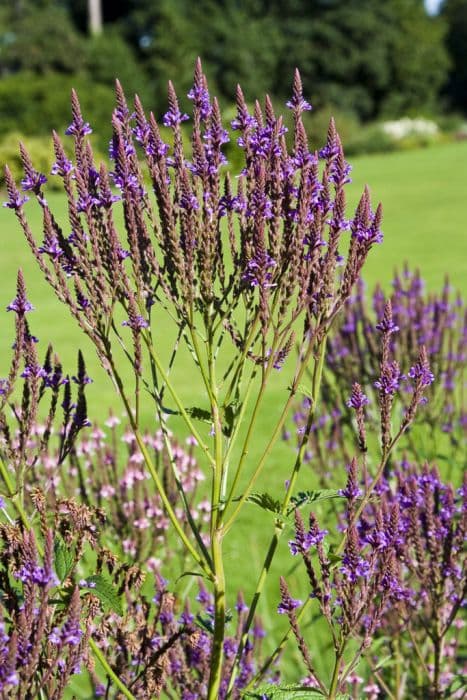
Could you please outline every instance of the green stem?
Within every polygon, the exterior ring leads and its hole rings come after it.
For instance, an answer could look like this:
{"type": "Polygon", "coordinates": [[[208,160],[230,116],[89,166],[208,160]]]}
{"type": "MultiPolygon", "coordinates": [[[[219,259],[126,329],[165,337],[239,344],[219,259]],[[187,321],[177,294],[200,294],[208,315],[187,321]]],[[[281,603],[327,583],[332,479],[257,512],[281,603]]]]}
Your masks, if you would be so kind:
{"type": "Polygon", "coordinates": [[[140,433],[124,390],[122,381],[115,367],[109,347],[107,358],[109,362],[120,397],[124,405],[131,427],[139,448],[156,487],[168,516],[177,534],[184,545],[193,558],[210,580],[213,578],[213,573],[205,560],[199,554],[193,546],[180,523],[178,518],[173,509],[158,473],[153,463],[148,450],[140,433]]]}
{"type": "Polygon", "coordinates": [[[171,394],[179,411],[192,435],[197,440],[198,444],[207,457],[211,465],[215,468],[215,460],[211,454],[207,446],[202,439],[186,411],[179,397],[163,367],[162,366],[161,362],[155,353],[152,345],[144,335],[147,347],[161,377],[171,394]]]}
{"type": "Polygon", "coordinates": [[[328,700],[335,700],[338,689],[339,678],[339,674],[341,662],[344,650],[342,648],[337,650],[336,649],[336,654],[334,667],[329,690],[328,696],[328,700]]]}
{"type": "MultiPolygon", "coordinates": [[[[243,630],[242,637],[238,648],[228,689],[227,698],[231,696],[240,658],[248,638],[249,631],[253,623],[258,603],[262,594],[265,582],[277,549],[284,527],[281,519],[287,512],[295,485],[303,460],[315,413],[322,377],[325,356],[326,338],[325,336],[319,348],[318,356],[315,362],[312,383],[312,402],[304,434],[300,446],[299,452],[296,458],[286,494],[282,503],[279,516],[276,520],[276,525],[274,534],[269,545],[256,587],[243,630]]],[[[281,643],[281,649],[287,639],[291,629],[281,643]]],[[[262,669],[266,669],[271,665],[267,663],[262,669]]],[[[307,357],[302,365],[306,367],[307,357]]],[[[232,517],[226,527],[233,521],[232,517]]],[[[276,648],[274,654],[279,653],[276,648]]]]}
{"type": "MultiPolygon", "coordinates": [[[[33,529],[26,511],[24,509],[20,495],[17,493],[12,481],[9,473],[2,456],[0,459],[0,474],[2,477],[8,492],[8,496],[25,528],[28,530],[33,529]]],[[[36,542],[37,551],[40,555],[44,554],[42,548],[39,542],[36,542]]]]}
{"type": "MultiPolygon", "coordinates": [[[[256,400],[244,442],[241,454],[227,500],[224,508],[227,509],[233,499],[237,485],[239,481],[245,462],[249,450],[249,446],[259,414],[259,410],[266,390],[268,379],[273,368],[274,356],[279,339],[275,337],[272,344],[271,354],[262,378],[261,385],[256,400]]],[[[243,504],[242,500],[234,511],[234,517],[243,504]]],[[[233,521],[232,516],[229,521],[230,525],[233,521]]]]}
{"type": "MultiPolygon", "coordinates": [[[[296,394],[296,390],[304,372],[307,364],[312,353],[313,346],[311,342],[292,384],[288,398],[284,406],[279,419],[275,427],[270,439],[235,508],[224,528],[225,533],[230,529],[247,499],[269,456],[280,434],[296,394]]],[[[318,392],[321,381],[324,360],[325,340],[322,343],[318,360],[315,366],[313,381],[312,397],[312,411],[314,415],[318,392]],[[319,381],[316,383],[317,377],[316,373],[318,369],[319,381]]],[[[242,462],[241,461],[226,504],[226,508],[233,499],[234,493],[234,489],[238,481],[238,476],[242,462]]],[[[294,485],[300,466],[297,467],[297,462],[296,460],[292,476],[294,485]]],[[[286,509],[291,496],[286,496],[286,509]]],[[[290,486],[286,494],[291,493],[290,486]]],[[[260,407],[257,402],[255,409],[260,407]]],[[[264,380],[267,381],[267,375],[264,380]]]]}
{"type": "Polygon", "coordinates": [[[209,700],[218,700],[220,686],[222,678],[223,647],[224,643],[226,606],[225,597],[225,578],[223,562],[222,545],[222,534],[220,530],[216,529],[211,545],[213,562],[215,574],[214,587],[214,604],[215,608],[214,617],[214,630],[210,664],[210,673],[207,698],[209,700]]]}
{"type": "Polygon", "coordinates": [[[128,700],[137,700],[136,696],[133,695],[119,678],[109,665],[103,654],[93,639],[91,637],[88,642],[94,656],[99,662],[112,682],[128,700]]]}
{"type": "Polygon", "coordinates": [[[433,700],[438,700],[442,697],[442,693],[440,685],[441,665],[441,660],[443,643],[443,639],[440,637],[438,629],[436,629],[435,634],[433,638],[434,658],[433,687],[433,691],[432,696],[433,700]]]}
{"type": "Polygon", "coordinates": [[[206,325],[208,332],[208,359],[211,408],[214,427],[214,440],[215,466],[212,478],[210,531],[211,535],[211,550],[214,578],[214,629],[210,665],[210,675],[208,687],[208,700],[218,700],[222,675],[223,650],[225,631],[225,616],[226,612],[225,589],[225,579],[222,546],[222,526],[223,510],[220,503],[223,478],[223,441],[221,417],[219,409],[215,362],[215,358],[213,354],[213,337],[207,320],[206,325]]]}

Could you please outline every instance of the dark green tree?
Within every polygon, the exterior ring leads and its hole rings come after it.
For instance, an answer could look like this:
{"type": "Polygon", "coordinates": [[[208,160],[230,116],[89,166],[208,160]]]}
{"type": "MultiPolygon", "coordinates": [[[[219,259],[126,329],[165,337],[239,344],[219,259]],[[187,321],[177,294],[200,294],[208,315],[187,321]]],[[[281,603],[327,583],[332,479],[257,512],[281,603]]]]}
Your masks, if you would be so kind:
{"type": "Polygon", "coordinates": [[[428,17],[422,0],[310,0],[305,3],[300,0],[275,0],[273,4],[277,18],[282,20],[282,30],[287,41],[277,76],[276,91],[283,85],[295,65],[299,66],[305,83],[316,104],[332,103],[366,118],[374,118],[384,114],[398,115],[408,111],[418,111],[433,108],[448,68],[448,58],[443,44],[444,24],[441,19],[428,17]]]}
{"type": "Polygon", "coordinates": [[[447,24],[446,44],[451,60],[451,68],[445,90],[452,106],[467,113],[467,0],[445,0],[442,6],[441,14],[447,24]]]}
{"type": "Polygon", "coordinates": [[[43,74],[53,71],[64,73],[75,73],[83,67],[84,57],[84,44],[82,38],[72,23],[66,8],[50,0],[38,0],[34,2],[29,0],[6,3],[0,12],[0,76],[25,70],[38,74],[43,74]]]}

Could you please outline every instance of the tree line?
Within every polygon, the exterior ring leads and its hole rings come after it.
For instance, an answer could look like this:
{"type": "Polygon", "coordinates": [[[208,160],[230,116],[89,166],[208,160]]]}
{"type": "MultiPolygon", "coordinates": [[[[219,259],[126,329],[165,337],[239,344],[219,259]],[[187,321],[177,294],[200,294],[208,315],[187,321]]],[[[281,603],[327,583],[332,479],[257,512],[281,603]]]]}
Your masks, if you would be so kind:
{"type": "Polygon", "coordinates": [[[467,111],[467,0],[445,0],[438,15],[429,17],[422,0],[187,0],[95,0],[102,16],[102,32],[89,33],[91,0],[13,0],[0,7],[0,132],[12,127],[15,111],[18,128],[25,128],[17,114],[29,111],[23,104],[35,89],[35,112],[25,121],[26,131],[41,131],[41,108],[46,115],[63,110],[59,87],[76,83],[94,111],[100,112],[95,103],[98,98],[105,112],[114,78],[118,76],[130,94],[135,91],[160,114],[165,108],[167,79],[174,79],[181,94],[188,92],[196,56],[200,55],[214,91],[225,102],[231,102],[239,81],[248,100],[266,92],[282,101],[288,97],[294,67],[299,66],[306,92],[316,109],[333,105],[363,121],[413,114],[435,114],[447,110],[467,111]]]}

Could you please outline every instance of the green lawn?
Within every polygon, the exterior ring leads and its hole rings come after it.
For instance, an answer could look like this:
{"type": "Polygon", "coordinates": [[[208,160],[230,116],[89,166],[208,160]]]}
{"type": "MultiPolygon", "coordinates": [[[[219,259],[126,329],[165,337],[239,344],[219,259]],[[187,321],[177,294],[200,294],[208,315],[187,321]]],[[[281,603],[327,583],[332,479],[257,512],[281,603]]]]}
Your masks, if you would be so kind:
{"type": "MultiPolygon", "coordinates": [[[[429,149],[353,159],[353,182],[349,189],[350,206],[354,206],[365,184],[369,183],[374,203],[382,200],[384,207],[384,244],[373,249],[365,269],[364,278],[371,287],[379,280],[387,290],[394,270],[406,261],[413,267],[419,267],[430,289],[438,289],[447,271],[455,288],[467,292],[467,231],[465,222],[467,182],[467,143],[450,144],[429,149]]],[[[2,238],[2,254],[0,258],[0,303],[6,305],[15,295],[15,279],[17,267],[22,267],[25,275],[30,297],[37,311],[30,318],[32,329],[44,343],[51,341],[67,367],[71,368],[75,360],[77,347],[81,347],[85,353],[91,377],[100,377],[94,352],[43,280],[12,212],[2,207],[0,211],[0,230],[2,238]]],[[[107,379],[89,387],[91,413],[102,415],[102,411],[115,403],[113,388],[107,379]]],[[[13,329],[13,317],[5,314],[0,342],[0,376],[4,376],[8,365],[13,329]]],[[[30,201],[26,208],[33,228],[41,241],[40,209],[30,201]]],[[[65,200],[60,194],[51,194],[48,199],[59,219],[65,216],[65,200]]],[[[190,379],[186,384],[187,400],[193,401],[200,387],[190,379]]],[[[165,322],[161,337],[166,338],[165,322]]]]}
{"type": "MultiPolygon", "coordinates": [[[[384,206],[384,244],[373,251],[365,270],[365,278],[371,287],[379,280],[387,290],[394,269],[408,261],[412,267],[419,267],[430,289],[437,290],[448,271],[453,285],[463,292],[467,292],[467,233],[465,224],[467,181],[467,143],[441,145],[430,149],[355,159],[350,197],[353,206],[365,183],[369,184],[375,205],[380,199],[384,206]]],[[[103,419],[111,406],[120,413],[120,407],[110,382],[99,369],[93,350],[80,333],[40,276],[12,212],[2,208],[0,212],[0,228],[3,242],[0,263],[0,301],[5,306],[15,295],[15,276],[17,267],[22,267],[28,284],[29,296],[37,311],[29,316],[32,332],[39,336],[43,354],[47,342],[52,341],[66,368],[73,371],[77,347],[82,347],[87,360],[88,372],[96,381],[89,388],[90,417],[103,419]]],[[[250,587],[255,579],[245,580],[244,567],[252,571],[260,564],[262,552],[271,532],[271,519],[247,506],[240,527],[241,535],[226,542],[230,589],[250,587]]],[[[268,489],[280,494],[293,457],[288,447],[280,444],[267,465],[265,481],[268,489]]],[[[266,434],[274,415],[278,412],[284,392],[286,378],[278,373],[259,421],[259,436],[266,434]]],[[[179,366],[178,376],[187,405],[200,405],[200,383],[193,380],[193,373],[186,356],[179,366]]],[[[8,366],[14,327],[12,314],[5,314],[0,341],[0,377],[5,376],[8,366]]],[[[277,574],[284,571],[284,558],[279,556],[267,593],[270,606],[262,605],[262,617],[273,617],[277,600],[277,574]]],[[[40,219],[38,209],[31,202],[27,209],[33,227],[40,239],[40,219]]],[[[64,198],[53,193],[49,198],[51,206],[62,218],[65,208],[64,198]]],[[[165,323],[158,336],[168,351],[167,333],[165,323]]],[[[251,451],[252,462],[261,452],[260,438],[251,451]]],[[[144,414],[149,424],[151,415],[148,408],[144,414]]]]}

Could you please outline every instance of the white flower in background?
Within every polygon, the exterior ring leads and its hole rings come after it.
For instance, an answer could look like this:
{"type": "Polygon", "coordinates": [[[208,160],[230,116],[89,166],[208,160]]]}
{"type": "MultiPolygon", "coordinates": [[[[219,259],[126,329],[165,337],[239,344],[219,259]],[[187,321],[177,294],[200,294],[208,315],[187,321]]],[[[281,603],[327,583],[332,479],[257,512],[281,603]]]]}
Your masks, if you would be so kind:
{"type": "Polygon", "coordinates": [[[417,135],[422,136],[436,136],[439,132],[439,127],[435,122],[422,118],[414,119],[407,117],[397,120],[384,122],[381,126],[384,133],[396,140],[400,140],[409,136],[417,135]]]}

